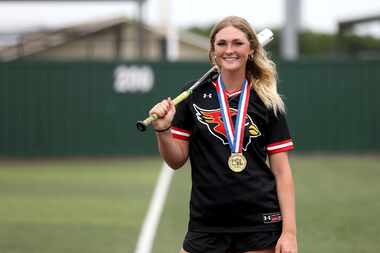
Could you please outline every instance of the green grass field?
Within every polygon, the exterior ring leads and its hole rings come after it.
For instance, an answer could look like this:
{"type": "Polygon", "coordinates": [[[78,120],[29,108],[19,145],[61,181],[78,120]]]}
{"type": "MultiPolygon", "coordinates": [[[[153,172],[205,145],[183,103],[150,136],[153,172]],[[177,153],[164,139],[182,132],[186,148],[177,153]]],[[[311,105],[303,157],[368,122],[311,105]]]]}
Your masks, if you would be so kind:
{"type": "MultiPolygon", "coordinates": [[[[6,161],[0,161],[0,253],[133,253],[139,231],[161,166],[161,160],[153,158],[141,159],[108,160],[6,161]]],[[[380,252],[380,245],[378,241],[380,230],[380,222],[377,217],[380,213],[380,158],[372,156],[293,156],[291,160],[296,182],[298,233],[300,252],[314,253],[327,252],[369,252],[380,252]]],[[[172,185],[158,231],[153,252],[158,253],[178,252],[186,229],[190,186],[190,174],[187,166],[175,173],[172,185]]]]}

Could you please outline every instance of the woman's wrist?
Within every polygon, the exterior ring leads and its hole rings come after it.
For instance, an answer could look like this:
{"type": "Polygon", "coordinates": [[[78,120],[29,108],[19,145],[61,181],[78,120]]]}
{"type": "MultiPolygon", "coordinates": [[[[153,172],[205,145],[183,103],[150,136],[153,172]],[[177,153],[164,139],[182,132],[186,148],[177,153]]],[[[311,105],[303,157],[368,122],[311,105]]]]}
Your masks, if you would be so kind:
{"type": "Polygon", "coordinates": [[[166,127],[168,128],[158,129],[154,129],[156,133],[163,133],[169,131],[171,128],[171,126],[166,127]]]}
{"type": "Polygon", "coordinates": [[[288,228],[290,229],[284,228],[282,229],[282,233],[291,234],[295,236],[296,236],[297,232],[296,233],[296,229],[292,229],[288,228]]]}

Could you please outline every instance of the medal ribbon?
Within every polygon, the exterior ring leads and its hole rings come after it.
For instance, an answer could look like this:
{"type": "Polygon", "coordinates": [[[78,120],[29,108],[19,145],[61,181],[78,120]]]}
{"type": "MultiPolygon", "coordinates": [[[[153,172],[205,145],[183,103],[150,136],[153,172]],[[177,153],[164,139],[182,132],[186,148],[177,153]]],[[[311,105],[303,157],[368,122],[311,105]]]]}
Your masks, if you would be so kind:
{"type": "Polygon", "coordinates": [[[219,75],[218,80],[216,86],[218,96],[218,100],[221,108],[221,114],[223,121],[225,129],[228,142],[232,153],[240,153],[242,152],[244,132],[246,116],[250,93],[250,85],[247,80],[244,80],[242,86],[238,108],[237,115],[234,128],[230,110],[230,109],[226,93],[225,94],[224,85],[221,75],[219,75]]]}

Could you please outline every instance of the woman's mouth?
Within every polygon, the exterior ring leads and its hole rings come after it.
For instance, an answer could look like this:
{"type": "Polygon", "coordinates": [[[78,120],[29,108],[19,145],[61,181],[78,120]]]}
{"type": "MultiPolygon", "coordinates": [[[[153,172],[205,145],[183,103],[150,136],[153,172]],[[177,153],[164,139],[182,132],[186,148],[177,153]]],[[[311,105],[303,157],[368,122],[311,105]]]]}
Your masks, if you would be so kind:
{"type": "Polygon", "coordinates": [[[227,62],[233,62],[238,60],[240,58],[236,56],[229,56],[227,57],[223,57],[223,60],[227,62]]]}

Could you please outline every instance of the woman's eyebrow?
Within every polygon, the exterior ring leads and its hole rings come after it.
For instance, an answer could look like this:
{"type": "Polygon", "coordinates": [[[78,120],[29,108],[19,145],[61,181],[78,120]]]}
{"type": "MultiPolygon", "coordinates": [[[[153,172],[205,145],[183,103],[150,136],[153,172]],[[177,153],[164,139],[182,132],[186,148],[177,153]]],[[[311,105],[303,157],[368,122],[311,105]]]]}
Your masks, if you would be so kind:
{"type": "MultiPolygon", "coordinates": [[[[218,39],[214,41],[218,42],[223,42],[228,40],[226,39],[218,39]]],[[[230,41],[243,41],[243,39],[239,38],[235,38],[230,41]]]]}

